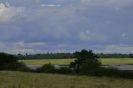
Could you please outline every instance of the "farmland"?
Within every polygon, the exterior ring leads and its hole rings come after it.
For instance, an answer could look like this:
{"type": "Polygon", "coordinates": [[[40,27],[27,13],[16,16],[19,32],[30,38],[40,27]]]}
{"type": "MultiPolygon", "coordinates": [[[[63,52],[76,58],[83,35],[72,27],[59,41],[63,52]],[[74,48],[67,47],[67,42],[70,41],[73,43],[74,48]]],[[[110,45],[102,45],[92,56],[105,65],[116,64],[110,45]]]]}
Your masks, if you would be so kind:
{"type": "MultiPolygon", "coordinates": [[[[34,65],[41,65],[51,63],[52,64],[56,64],[63,65],[61,64],[65,65],[63,64],[68,64],[73,61],[75,60],[73,59],[41,59],[39,60],[20,60],[20,62],[25,62],[23,63],[27,64],[31,65],[29,64],[34,65]]],[[[101,64],[133,64],[133,59],[131,58],[105,58],[103,59],[103,58],[99,60],[103,63],[101,64]]]]}
{"type": "Polygon", "coordinates": [[[49,74],[44,74],[32,73],[16,72],[5,71],[1,71],[0,74],[0,88],[133,88],[133,80],[123,79],[119,79],[103,77],[84,76],[75,76],[65,75],[49,74]]]}

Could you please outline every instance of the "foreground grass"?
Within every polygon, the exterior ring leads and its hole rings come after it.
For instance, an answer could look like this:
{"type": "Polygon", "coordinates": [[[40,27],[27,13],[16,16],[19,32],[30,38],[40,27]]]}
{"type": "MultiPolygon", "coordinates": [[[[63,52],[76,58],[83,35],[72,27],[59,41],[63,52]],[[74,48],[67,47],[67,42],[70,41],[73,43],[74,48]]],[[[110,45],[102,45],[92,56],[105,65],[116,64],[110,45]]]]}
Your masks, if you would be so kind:
{"type": "MultiPolygon", "coordinates": [[[[64,64],[62,65],[66,64],[70,64],[69,63],[74,61],[74,59],[45,59],[41,60],[19,60],[27,64],[38,65],[49,64],[47,63],[56,64],[60,64],[58,65],[64,64]]],[[[129,58],[103,58],[105,59],[101,59],[99,60],[103,63],[101,64],[133,64],[133,59],[129,58]]]]}
{"type": "Polygon", "coordinates": [[[0,88],[133,88],[133,80],[123,79],[108,78],[104,77],[99,77],[83,76],[68,76],[64,75],[50,74],[39,74],[31,73],[15,72],[11,72],[3,71],[1,72],[0,73],[0,88]]]}

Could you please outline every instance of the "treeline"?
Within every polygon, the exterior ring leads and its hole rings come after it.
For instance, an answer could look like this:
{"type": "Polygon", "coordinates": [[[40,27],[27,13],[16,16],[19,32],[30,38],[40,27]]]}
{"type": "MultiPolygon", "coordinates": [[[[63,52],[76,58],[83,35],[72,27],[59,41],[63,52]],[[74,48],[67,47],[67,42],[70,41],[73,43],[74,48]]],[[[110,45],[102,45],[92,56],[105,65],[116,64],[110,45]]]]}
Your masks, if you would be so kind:
{"type": "Polygon", "coordinates": [[[63,59],[74,58],[74,55],[71,53],[48,53],[46,54],[27,54],[25,55],[19,54],[15,56],[19,57],[17,58],[22,60],[31,59],[63,59]]]}
{"type": "MultiPolygon", "coordinates": [[[[22,60],[33,59],[66,59],[70,58],[68,59],[75,58],[74,54],[72,53],[47,53],[45,54],[28,54],[24,55],[20,54],[16,55],[18,58],[18,59],[22,60]]],[[[101,53],[96,55],[100,58],[133,58],[133,54],[107,54],[101,53]]]]}
{"type": "Polygon", "coordinates": [[[117,53],[112,54],[108,54],[100,53],[101,54],[96,54],[101,58],[133,58],[133,54],[115,54],[117,53]]]}

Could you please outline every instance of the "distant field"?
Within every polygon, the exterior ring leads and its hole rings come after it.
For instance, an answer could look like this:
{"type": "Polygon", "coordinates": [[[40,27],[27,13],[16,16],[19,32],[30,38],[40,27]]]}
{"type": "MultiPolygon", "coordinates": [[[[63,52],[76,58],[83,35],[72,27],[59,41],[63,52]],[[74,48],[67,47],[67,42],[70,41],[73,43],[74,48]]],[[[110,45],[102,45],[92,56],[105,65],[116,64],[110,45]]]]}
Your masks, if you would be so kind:
{"type": "MultiPolygon", "coordinates": [[[[61,65],[64,64],[62,65],[67,64],[68,64],[73,61],[75,60],[73,59],[45,59],[41,60],[20,60],[20,62],[23,62],[27,64],[37,65],[41,65],[50,63],[53,64],[57,64],[61,65]]],[[[103,63],[101,64],[133,64],[133,59],[129,58],[103,58],[105,59],[101,59],[99,60],[103,63]]]]}
{"type": "Polygon", "coordinates": [[[29,73],[19,72],[1,71],[0,74],[0,88],[133,88],[133,80],[123,79],[109,78],[105,77],[101,77],[85,76],[73,76],[65,75],[49,74],[45,74],[29,73]]]}
{"type": "Polygon", "coordinates": [[[107,58],[99,60],[103,63],[101,64],[133,64],[133,58],[107,58]]]}
{"type": "Polygon", "coordinates": [[[45,59],[41,60],[19,60],[27,64],[40,65],[51,63],[52,64],[60,64],[58,65],[64,64],[68,64],[73,61],[75,60],[73,59],[45,59]]]}

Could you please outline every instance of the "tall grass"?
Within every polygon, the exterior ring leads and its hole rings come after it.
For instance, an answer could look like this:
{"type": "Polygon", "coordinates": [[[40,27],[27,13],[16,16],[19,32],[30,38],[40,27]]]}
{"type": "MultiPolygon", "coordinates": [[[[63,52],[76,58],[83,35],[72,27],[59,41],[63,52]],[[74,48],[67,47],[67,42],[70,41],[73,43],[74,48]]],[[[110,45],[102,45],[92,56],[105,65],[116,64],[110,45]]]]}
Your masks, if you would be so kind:
{"type": "Polygon", "coordinates": [[[51,74],[43,74],[31,73],[15,72],[11,72],[4,71],[0,72],[0,88],[133,88],[133,80],[121,79],[110,78],[104,77],[100,77],[84,76],[74,76],[51,74]]]}

